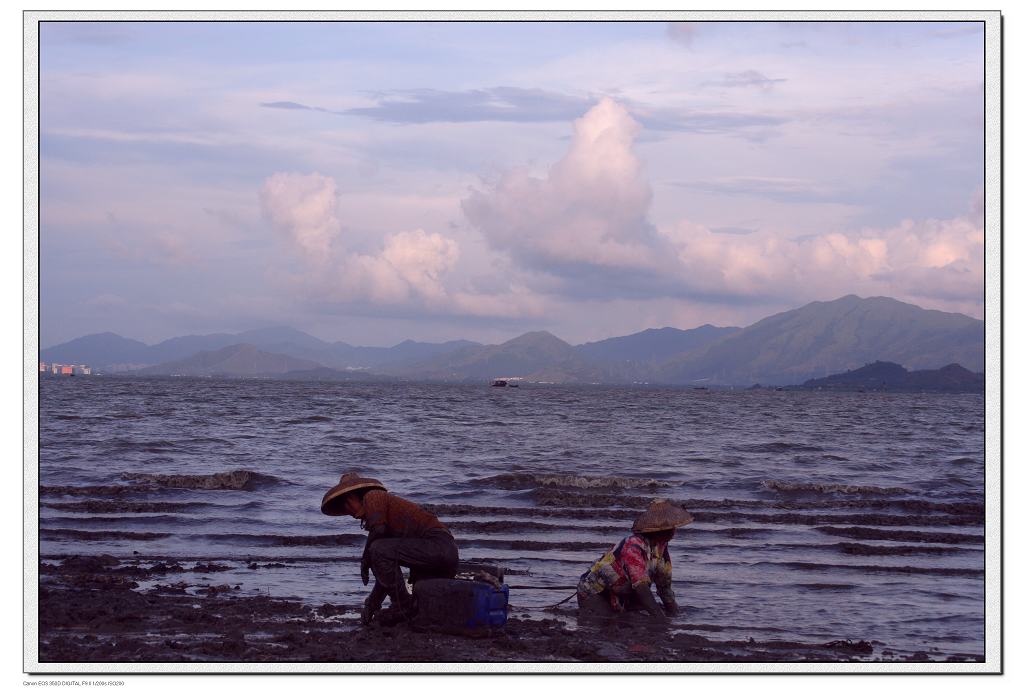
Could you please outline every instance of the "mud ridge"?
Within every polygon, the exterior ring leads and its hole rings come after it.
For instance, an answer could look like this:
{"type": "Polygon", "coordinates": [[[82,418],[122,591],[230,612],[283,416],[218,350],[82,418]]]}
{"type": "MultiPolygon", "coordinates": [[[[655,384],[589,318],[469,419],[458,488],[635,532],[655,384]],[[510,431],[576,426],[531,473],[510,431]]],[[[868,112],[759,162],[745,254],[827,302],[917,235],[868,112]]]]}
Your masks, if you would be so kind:
{"type": "Polygon", "coordinates": [[[760,482],[763,488],[775,491],[786,492],[808,492],[823,493],[887,495],[900,494],[910,494],[910,490],[899,487],[885,487],[870,485],[854,485],[827,483],[793,483],[769,479],[760,482]]]}
{"type": "Polygon", "coordinates": [[[984,536],[971,534],[949,533],[936,533],[920,531],[896,530],[859,527],[842,527],[820,526],[813,529],[829,535],[859,539],[889,540],[893,541],[952,544],[984,544],[984,536]]]}
{"type": "Polygon", "coordinates": [[[544,487],[593,489],[655,489],[672,486],[667,483],[653,479],[609,476],[559,475],[525,473],[507,473],[473,480],[473,485],[514,490],[544,487]]]}
{"type": "Polygon", "coordinates": [[[984,570],[963,568],[943,567],[895,566],[869,565],[847,565],[794,561],[783,561],[781,562],[757,562],[753,565],[775,566],[808,571],[828,571],[839,570],[860,572],[881,573],[916,574],[947,576],[984,577],[984,570]]]}
{"type": "MultiPolygon", "coordinates": [[[[422,504],[422,507],[438,516],[443,522],[446,518],[473,515],[487,516],[492,515],[504,515],[522,517],[567,518],[593,519],[595,514],[592,509],[585,509],[510,507],[480,506],[452,504],[422,504]]],[[[601,518],[621,520],[634,520],[637,514],[632,510],[602,509],[601,518]]]]}
{"type": "Polygon", "coordinates": [[[74,539],[92,541],[119,539],[134,540],[153,540],[171,537],[171,533],[157,532],[104,531],[91,531],[63,528],[43,528],[39,530],[41,538],[56,540],[74,539]]]}
{"type": "Polygon", "coordinates": [[[697,521],[730,522],[742,521],[765,524],[808,525],[830,524],[834,523],[856,525],[869,525],[890,527],[897,526],[935,526],[939,525],[962,526],[977,526],[982,524],[983,519],[956,515],[929,516],[911,515],[873,514],[803,514],[789,513],[761,514],[726,512],[701,511],[693,515],[697,521]]]}
{"type": "Polygon", "coordinates": [[[935,502],[917,499],[839,499],[817,500],[780,500],[776,501],[736,499],[685,499],[681,501],[687,509],[696,509],[707,508],[711,509],[734,508],[796,510],[833,509],[848,509],[897,510],[905,511],[945,513],[984,518],[984,503],[964,502],[935,502]]]}
{"type": "Polygon", "coordinates": [[[62,486],[44,486],[39,487],[40,496],[112,496],[133,495],[152,490],[143,485],[101,485],[79,486],[68,485],[62,486]]]}
{"type": "Polygon", "coordinates": [[[482,538],[465,538],[461,537],[456,541],[460,547],[476,547],[494,549],[517,550],[547,550],[570,551],[605,551],[611,549],[616,542],[591,542],[571,541],[553,542],[549,541],[531,540],[490,539],[482,538]]]}
{"type": "Polygon", "coordinates": [[[585,494],[551,488],[540,488],[531,493],[537,505],[548,507],[552,506],[574,508],[592,508],[623,507],[637,509],[646,508],[655,497],[632,496],[619,494],[585,494]]]}
{"type": "Polygon", "coordinates": [[[259,534],[232,533],[212,533],[195,536],[208,540],[222,542],[234,542],[246,546],[346,546],[365,543],[366,539],[366,534],[341,534],[305,536],[297,535],[259,534]]]}
{"type": "MultiPolygon", "coordinates": [[[[122,501],[91,500],[79,502],[44,502],[40,506],[71,512],[106,513],[155,513],[185,512],[218,506],[212,503],[202,502],[146,502],[122,501]]],[[[248,504],[224,507],[233,510],[240,510],[249,506],[248,504]]]]}
{"type": "Polygon", "coordinates": [[[852,543],[840,542],[834,547],[844,554],[860,556],[893,556],[916,555],[945,555],[963,553],[964,549],[952,547],[944,547],[904,545],[898,546],[869,545],[858,543],[852,543]]]}
{"type": "Polygon", "coordinates": [[[162,487],[185,489],[210,490],[241,490],[250,491],[273,484],[283,483],[281,479],[272,475],[268,475],[245,470],[236,470],[228,472],[216,473],[206,475],[173,475],[126,472],[121,475],[121,479],[162,487]]]}

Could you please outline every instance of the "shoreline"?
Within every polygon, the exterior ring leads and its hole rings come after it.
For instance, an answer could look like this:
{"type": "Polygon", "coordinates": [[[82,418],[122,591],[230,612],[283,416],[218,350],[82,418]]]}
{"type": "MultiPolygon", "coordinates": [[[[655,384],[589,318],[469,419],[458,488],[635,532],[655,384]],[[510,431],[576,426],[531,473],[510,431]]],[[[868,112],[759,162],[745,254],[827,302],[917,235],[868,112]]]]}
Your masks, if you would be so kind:
{"type": "Polygon", "coordinates": [[[39,563],[39,663],[87,662],[92,663],[151,662],[155,663],[342,662],[519,662],[526,663],[637,662],[709,663],[978,662],[976,656],[917,653],[899,656],[876,643],[838,639],[822,643],[763,640],[722,641],[650,625],[643,619],[622,618],[614,623],[572,628],[552,617],[536,617],[542,610],[511,611],[507,626],[481,635],[463,636],[413,630],[409,625],[361,627],[358,615],[359,605],[335,604],[309,605],[296,598],[242,595],[239,583],[201,586],[189,580],[190,574],[208,574],[227,569],[213,561],[180,560],[144,566],[138,561],[103,555],[66,557],[58,563],[39,563]],[[157,583],[142,591],[138,582],[157,583]]]}

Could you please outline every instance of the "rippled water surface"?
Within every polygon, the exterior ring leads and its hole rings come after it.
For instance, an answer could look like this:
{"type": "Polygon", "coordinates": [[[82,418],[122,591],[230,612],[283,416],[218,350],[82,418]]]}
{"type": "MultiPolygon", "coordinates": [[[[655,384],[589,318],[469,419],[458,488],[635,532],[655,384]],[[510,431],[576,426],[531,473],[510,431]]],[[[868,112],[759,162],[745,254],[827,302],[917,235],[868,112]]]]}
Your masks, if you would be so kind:
{"type": "Polygon", "coordinates": [[[355,562],[365,537],[353,519],[321,516],[319,500],[344,469],[357,468],[382,480],[389,490],[429,507],[453,530],[463,559],[484,560],[507,567],[514,613],[574,620],[574,600],[552,611],[540,611],[570,595],[581,571],[628,532],[633,518],[654,497],[681,501],[696,518],[671,543],[677,597],[683,608],[675,627],[717,638],[877,641],[876,652],[983,656],[984,413],[982,395],[820,393],[543,386],[499,389],[485,386],[340,384],[95,377],[43,380],[40,395],[40,551],[44,562],[72,554],[107,553],[126,559],[214,560],[232,567],[207,580],[311,602],[358,605],[365,594],[355,562]],[[246,470],[215,489],[176,489],[166,475],[208,475],[246,470]]]}

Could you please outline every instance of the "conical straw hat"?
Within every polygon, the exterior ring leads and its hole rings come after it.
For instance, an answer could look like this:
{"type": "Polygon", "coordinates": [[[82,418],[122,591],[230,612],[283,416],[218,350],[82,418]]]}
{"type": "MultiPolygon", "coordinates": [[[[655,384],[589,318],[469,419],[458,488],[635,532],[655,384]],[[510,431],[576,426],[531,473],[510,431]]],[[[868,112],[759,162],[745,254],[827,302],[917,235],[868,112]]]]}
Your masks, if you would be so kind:
{"type": "Polygon", "coordinates": [[[321,505],[321,512],[332,517],[346,514],[343,506],[342,497],[347,493],[361,489],[378,489],[386,491],[384,485],[378,480],[371,478],[363,477],[359,472],[349,471],[342,474],[338,484],[333,487],[324,495],[321,505]]]}
{"type": "Polygon", "coordinates": [[[683,508],[664,499],[657,499],[651,503],[648,509],[639,516],[634,523],[632,529],[636,533],[647,533],[671,529],[693,523],[693,516],[683,508]]]}

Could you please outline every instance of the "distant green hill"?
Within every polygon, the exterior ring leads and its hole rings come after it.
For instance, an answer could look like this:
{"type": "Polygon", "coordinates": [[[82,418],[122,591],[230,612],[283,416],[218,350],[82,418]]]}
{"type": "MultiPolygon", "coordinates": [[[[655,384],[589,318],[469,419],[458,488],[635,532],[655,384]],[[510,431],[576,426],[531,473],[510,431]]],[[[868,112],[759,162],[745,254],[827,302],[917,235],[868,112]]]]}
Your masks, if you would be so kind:
{"type": "Polygon", "coordinates": [[[803,383],[799,388],[809,390],[911,391],[918,392],[984,392],[984,374],[971,372],[958,364],[952,364],[936,369],[909,371],[899,364],[879,361],[853,370],[819,379],[812,379],[803,383]]]}

